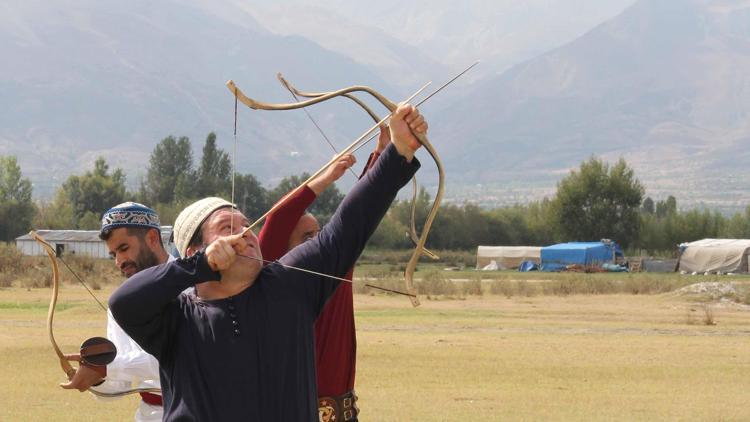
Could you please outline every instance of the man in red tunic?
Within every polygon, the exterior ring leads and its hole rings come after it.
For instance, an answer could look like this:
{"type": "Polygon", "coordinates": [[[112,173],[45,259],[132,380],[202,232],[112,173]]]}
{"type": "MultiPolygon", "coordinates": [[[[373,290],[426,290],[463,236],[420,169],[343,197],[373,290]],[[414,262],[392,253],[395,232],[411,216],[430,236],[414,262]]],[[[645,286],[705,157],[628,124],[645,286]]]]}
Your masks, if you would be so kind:
{"type": "MultiPolygon", "coordinates": [[[[357,421],[358,410],[354,390],[356,359],[356,337],[353,307],[352,284],[342,282],[317,319],[315,326],[315,344],[319,410],[321,421],[357,421]]],[[[268,216],[265,223],[258,236],[263,258],[272,261],[281,257],[294,247],[315,236],[320,229],[317,219],[306,211],[320,193],[341,177],[354,162],[354,156],[347,155],[306,186],[284,200],[284,204],[268,216]]],[[[390,142],[390,135],[387,127],[382,127],[376,149],[370,156],[360,178],[374,163],[380,154],[390,142]]],[[[353,268],[346,275],[346,280],[352,280],[353,268]]]]}

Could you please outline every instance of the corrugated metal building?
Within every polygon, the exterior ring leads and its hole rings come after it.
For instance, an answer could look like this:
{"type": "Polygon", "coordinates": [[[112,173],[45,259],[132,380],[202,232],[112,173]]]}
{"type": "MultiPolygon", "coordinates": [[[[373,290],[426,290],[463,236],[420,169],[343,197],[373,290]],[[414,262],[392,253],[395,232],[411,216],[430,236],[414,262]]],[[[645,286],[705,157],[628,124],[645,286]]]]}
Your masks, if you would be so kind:
{"type": "MultiPolygon", "coordinates": [[[[109,252],[105,242],[98,238],[99,231],[91,230],[37,230],[37,233],[53,246],[59,256],[74,255],[83,255],[98,258],[109,258],[109,252]]],[[[44,248],[27,234],[16,238],[16,246],[24,255],[33,256],[39,256],[46,255],[44,248]]],[[[161,230],[162,241],[168,253],[172,253],[173,247],[169,241],[172,231],[172,226],[163,226],[161,230]]]]}

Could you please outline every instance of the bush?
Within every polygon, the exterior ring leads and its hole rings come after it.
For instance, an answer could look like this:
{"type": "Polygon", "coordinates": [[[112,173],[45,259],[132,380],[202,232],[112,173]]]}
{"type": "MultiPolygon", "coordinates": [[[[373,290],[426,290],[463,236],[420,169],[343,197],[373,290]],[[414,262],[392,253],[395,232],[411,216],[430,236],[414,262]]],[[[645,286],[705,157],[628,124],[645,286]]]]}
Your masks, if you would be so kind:
{"type": "Polygon", "coordinates": [[[482,281],[481,277],[479,277],[460,284],[461,288],[461,294],[466,295],[483,296],[482,281]]]}
{"type": "Polygon", "coordinates": [[[424,275],[422,280],[416,283],[417,290],[420,294],[431,295],[452,295],[456,293],[457,289],[455,283],[449,280],[439,271],[431,271],[424,275]]]}
{"type": "Polygon", "coordinates": [[[514,289],[511,281],[504,280],[494,280],[490,285],[490,290],[491,294],[498,295],[503,295],[507,297],[507,298],[511,298],[514,294],[514,289]]]}

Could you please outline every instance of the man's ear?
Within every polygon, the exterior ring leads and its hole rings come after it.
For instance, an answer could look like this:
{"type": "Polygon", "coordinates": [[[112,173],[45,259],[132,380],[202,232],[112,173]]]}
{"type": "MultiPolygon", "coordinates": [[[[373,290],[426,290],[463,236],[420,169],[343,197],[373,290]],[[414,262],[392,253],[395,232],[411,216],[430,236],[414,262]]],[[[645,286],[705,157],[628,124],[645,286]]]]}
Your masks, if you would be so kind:
{"type": "Polygon", "coordinates": [[[159,231],[157,230],[149,230],[146,235],[146,240],[148,244],[152,249],[156,249],[161,243],[161,235],[159,231]]]}

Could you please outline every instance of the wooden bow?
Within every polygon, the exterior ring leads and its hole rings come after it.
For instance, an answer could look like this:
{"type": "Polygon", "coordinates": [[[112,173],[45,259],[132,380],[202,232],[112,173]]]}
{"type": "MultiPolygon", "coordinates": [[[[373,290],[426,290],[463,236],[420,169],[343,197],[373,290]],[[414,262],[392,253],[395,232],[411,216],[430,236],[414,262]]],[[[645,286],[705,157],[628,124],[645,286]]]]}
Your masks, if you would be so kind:
{"type": "MultiPolygon", "coordinates": [[[[58,298],[60,281],[59,268],[57,262],[57,255],[54,248],[40,235],[35,231],[32,230],[28,235],[40,244],[49,258],[52,269],[53,283],[52,294],[48,311],[47,320],[47,329],[50,342],[58,358],[60,365],[68,380],[71,380],[77,371],[65,357],[55,339],[53,332],[53,325],[54,315],[58,298]]],[[[159,393],[162,391],[158,388],[138,388],[112,393],[99,392],[91,389],[87,390],[98,397],[115,397],[144,392],[159,393]]]]}
{"type": "MultiPolygon", "coordinates": [[[[354,86],[327,93],[300,102],[283,104],[271,104],[258,101],[248,97],[230,80],[226,85],[239,101],[251,108],[257,110],[288,110],[306,107],[340,96],[347,96],[354,92],[364,92],[374,97],[389,109],[390,113],[356,141],[351,146],[340,153],[325,165],[309,179],[303,185],[323,171],[341,156],[349,152],[363,139],[385,122],[397,108],[397,104],[391,101],[371,88],[364,86],[354,86]]],[[[419,258],[424,254],[424,248],[430,229],[439,209],[444,193],[444,172],[442,163],[437,152],[424,134],[414,134],[420,143],[424,146],[435,162],[438,170],[438,189],[432,206],[424,224],[421,235],[417,241],[415,248],[405,270],[404,275],[407,293],[413,294],[410,298],[412,305],[416,307],[420,305],[413,279],[413,275],[419,258]]],[[[264,219],[273,210],[273,208],[250,226],[248,230],[264,219]]],[[[282,198],[277,204],[283,202],[282,198]]]]}
{"type": "MultiPolygon", "coordinates": [[[[413,196],[412,194],[410,226],[408,234],[415,246],[418,242],[419,238],[416,231],[416,206],[418,187],[416,175],[412,179],[413,196]]],[[[281,83],[292,95],[297,101],[299,97],[312,98],[316,98],[329,94],[324,92],[322,93],[304,92],[299,90],[286,80],[281,73],[277,73],[277,78],[281,83]]],[[[367,104],[353,94],[348,93],[342,95],[357,104],[376,122],[382,120],[367,104]]],[[[439,260],[438,256],[426,248],[423,248],[422,253],[434,260],[439,260]]],[[[386,102],[381,102],[390,112],[394,111],[396,105],[392,102],[386,99],[386,102]]],[[[322,132],[322,130],[308,113],[307,115],[316,127],[322,132]]],[[[374,97],[379,100],[384,96],[374,97]]]]}

